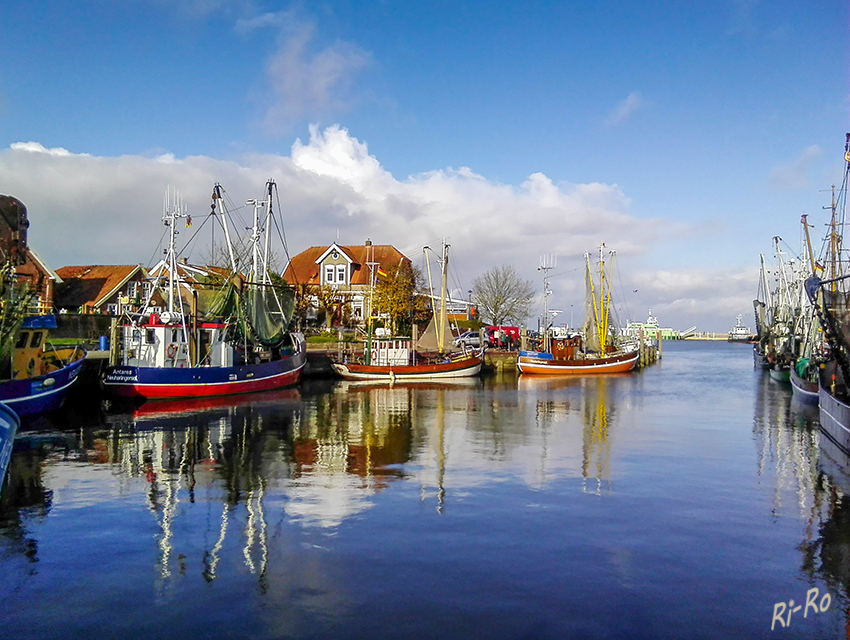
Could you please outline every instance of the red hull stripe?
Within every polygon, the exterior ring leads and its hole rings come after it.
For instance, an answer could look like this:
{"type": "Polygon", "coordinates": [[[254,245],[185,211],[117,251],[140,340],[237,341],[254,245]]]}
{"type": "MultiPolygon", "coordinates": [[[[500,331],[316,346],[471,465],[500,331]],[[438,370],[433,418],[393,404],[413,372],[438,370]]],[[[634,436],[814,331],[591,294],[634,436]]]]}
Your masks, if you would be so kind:
{"type": "Polygon", "coordinates": [[[184,384],[172,384],[106,383],[112,393],[124,397],[140,397],[152,399],[161,398],[179,398],[200,397],[246,393],[269,390],[296,384],[300,380],[302,365],[295,369],[278,374],[257,379],[210,383],[184,384]]]}

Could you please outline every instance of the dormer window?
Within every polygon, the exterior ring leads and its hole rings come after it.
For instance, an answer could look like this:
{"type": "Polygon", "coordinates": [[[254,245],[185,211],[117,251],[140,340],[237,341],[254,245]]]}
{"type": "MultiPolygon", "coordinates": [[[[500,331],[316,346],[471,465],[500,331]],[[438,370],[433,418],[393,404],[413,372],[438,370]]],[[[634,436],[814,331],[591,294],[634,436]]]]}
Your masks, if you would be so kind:
{"type": "Polygon", "coordinates": [[[335,272],[335,265],[326,265],[325,270],[325,283],[328,284],[336,282],[334,278],[335,272]]]}
{"type": "Polygon", "coordinates": [[[346,265],[338,265],[336,273],[337,277],[337,283],[342,284],[346,282],[346,265]]]}

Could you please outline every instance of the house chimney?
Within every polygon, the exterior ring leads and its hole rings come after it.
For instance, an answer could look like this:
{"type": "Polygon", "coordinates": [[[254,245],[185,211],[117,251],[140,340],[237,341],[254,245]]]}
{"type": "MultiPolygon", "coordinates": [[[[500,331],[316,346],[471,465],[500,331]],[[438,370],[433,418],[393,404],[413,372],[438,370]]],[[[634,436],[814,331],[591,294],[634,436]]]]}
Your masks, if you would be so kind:
{"type": "Polygon", "coordinates": [[[365,243],[365,246],[371,246],[371,241],[368,237],[365,243]]]}

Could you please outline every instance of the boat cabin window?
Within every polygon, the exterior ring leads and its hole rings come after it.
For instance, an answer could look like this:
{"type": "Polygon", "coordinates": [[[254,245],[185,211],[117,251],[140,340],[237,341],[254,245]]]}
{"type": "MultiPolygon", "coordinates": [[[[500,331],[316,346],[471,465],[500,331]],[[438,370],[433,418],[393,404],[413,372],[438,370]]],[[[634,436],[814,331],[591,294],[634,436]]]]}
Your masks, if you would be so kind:
{"type": "Polygon", "coordinates": [[[135,342],[140,342],[141,340],[141,334],[140,330],[136,329],[132,331],[132,341],[135,342]]]}
{"type": "Polygon", "coordinates": [[[26,348],[28,342],[29,334],[28,332],[21,332],[19,335],[18,340],[15,346],[15,348],[19,349],[26,348]]]}
{"type": "Polygon", "coordinates": [[[30,348],[36,348],[41,345],[42,337],[42,331],[37,331],[33,333],[32,339],[30,343],[30,348]]]}
{"type": "Polygon", "coordinates": [[[151,329],[147,329],[149,330],[146,330],[146,344],[154,344],[155,342],[155,330],[151,329]]]}
{"type": "Polygon", "coordinates": [[[184,342],[183,335],[183,330],[173,329],[171,337],[171,342],[184,342]]]}

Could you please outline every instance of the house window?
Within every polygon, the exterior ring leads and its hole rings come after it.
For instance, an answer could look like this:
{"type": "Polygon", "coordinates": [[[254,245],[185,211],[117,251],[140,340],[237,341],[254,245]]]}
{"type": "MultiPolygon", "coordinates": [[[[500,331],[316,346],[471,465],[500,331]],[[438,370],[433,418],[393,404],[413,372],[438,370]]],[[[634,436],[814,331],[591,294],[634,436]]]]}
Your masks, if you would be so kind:
{"type": "Polygon", "coordinates": [[[337,273],[337,283],[344,284],[346,281],[346,269],[345,265],[338,265],[336,273],[337,273]]]}
{"type": "Polygon", "coordinates": [[[127,296],[131,298],[135,298],[138,293],[138,282],[134,281],[128,283],[127,296]]]}
{"type": "Polygon", "coordinates": [[[327,265],[325,268],[325,283],[334,283],[335,281],[334,279],[335,269],[334,265],[327,265]]]}
{"type": "Polygon", "coordinates": [[[142,285],[142,295],[146,300],[149,296],[151,292],[152,283],[148,282],[143,282],[142,285]]]}
{"type": "Polygon", "coordinates": [[[107,305],[107,310],[108,314],[113,315],[117,315],[118,313],[118,304],[116,303],[112,303],[107,305]]]}

